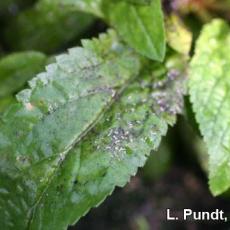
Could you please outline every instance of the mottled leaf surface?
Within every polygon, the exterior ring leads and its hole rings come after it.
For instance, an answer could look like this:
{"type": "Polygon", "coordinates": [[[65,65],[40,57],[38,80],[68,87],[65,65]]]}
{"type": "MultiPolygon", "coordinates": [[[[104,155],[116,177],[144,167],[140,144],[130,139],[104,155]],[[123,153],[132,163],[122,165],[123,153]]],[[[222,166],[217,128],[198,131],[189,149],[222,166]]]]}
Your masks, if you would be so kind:
{"type": "Polygon", "coordinates": [[[18,91],[21,87],[23,87],[28,80],[35,76],[38,72],[42,71],[45,65],[47,58],[44,54],[37,52],[20,52],[22,53],[17,53],[9,55],[1,59],[0,60],[0,99],[1,99],[8,96],[13,93],[18,91]]]}
{"type": "Polygon", "coordinates": [[[230,185],[230,93],[230,59],[229,55],[230,51],[230,31],[228,25],[224,22],[220,20],[215,20],[204,27],[196,46],[196,52],[191,64],[190,77],[189,79],[191,100],[201,132],[207,145],[209,156],[209,181],[211,190],[214,195],[218,195],[229,189],[230,185]]]}
{"type": "Polygon", "coordinates": [[[175,119],[175,115],[181,112],[183,104],[183,95],[185,91],[184,82],[184,76],[180,69],[175,69],[169,64],[170,71],[166,66],[157,66],[149,62],[148,70],[141,74],[141,80],[130,85],[110,110],[91,132],[82,142],[72,149],[64,161],[60,165],[60,170],[56,172],[45,192],[34,210],[33,217],[30,223],[31,229],[66,229],[67,224],[73,224],[91,208],[98,205],[114,190],[115,186],[123,187],[130,179],[130,177],[136,174],[138,168],[144,165],[151,150],[156,150],[161,140],[161,137],[165,135],[167,131],[168,124],[174,125],[175,119]]]}
{"type": "Polygon", "coordinates": [[[29,82],[30,88],[19,93],[17,97],[19,102],[8,109],[2,116],[0,122],[0,224],[2,229],[40,229],[39,225],[32,228],[30,223],[32,219],[34,209],[36,208],[56,173],[62,173],[62,166],[59,165],[65,160],[67,154],[74,144],[79,141],[92,127],[104,111],[113,101],[119,90],[125,86],[127,82],[138,74],[139,70],[139,58],[128,48],[118,41],[115,33],[111,31],[108,35],[101,35],[99,39],[94,39],[93,41],[83,40],[83,48],[79,47],[70,49],[68,54],[61,55],[56,58],[57,62],[48,66],[45,72],[40,74],[35,78],[29,82]]]}
{"type": "Polygon", "coordinates": [[[48,53],[56,52],[61,48],[74,39],[78,39],[80,35],[87,30],[87,29],[92,23],[94,19],[93,16],[74,10],[71,6],[64,6],[56,5],[51,2],[47,4],[40,2],[33,7],[21,13],[15,18],[11,20],[5,32],[5,39],[7,42],[8,46],[15,50],[28,50],[32,49],[37,50],[48,53]],[[15,40],[15,36],[18,38],[15,40]]]}

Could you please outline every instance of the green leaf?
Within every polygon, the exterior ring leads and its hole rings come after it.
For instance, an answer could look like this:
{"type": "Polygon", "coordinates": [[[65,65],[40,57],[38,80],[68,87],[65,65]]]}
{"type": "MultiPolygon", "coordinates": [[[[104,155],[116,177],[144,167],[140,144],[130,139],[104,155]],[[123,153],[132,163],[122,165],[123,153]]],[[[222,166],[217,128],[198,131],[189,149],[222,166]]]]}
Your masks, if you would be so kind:
{"type": "MultiPolygon", "coordinates": [[[[154,0],[125,0],[124,1],[134,4],[149,4],[154,0]]],[[[119,0],[122,1],[123,1],[123,0],[119,0]]]]}
{"type": "MultiPolygon", "coordinates": [[[[83,48],[78,47],[69,50],[69,54],[61,55],[57,57],[57,63],[50,65],[46,68],[47,72],[39,74],[38,76],[29,82],[31,88],[21,92],[17,97],[19,102],[8,109],[1,118],[0,123],[0,211],[0,225],[4,230],[11,229],[28,229],[33,216],[33,211],[39,203],[41,198],[45,193],[55,174],[62,171],[60,165],[65,159],[67,154],[74,144],[80,141],[94,125],[104,111],[113,101],[117,95],[130,79],[134,78],[138,74],[140,65],[139,59],[131,50],[118,41],[115,33],[111,31],[108,35],[101,35],[99,40],[95,39],[92,41],[83,40],[83,48]]],[[[38,224],[35,229],[40,229],[38,224]]]]}
{"type": "Polygon", "coordinates": [[[44,54],[37,52],[23,52],[21,53],[17,53],[9,55],[1,59],[0,60],[0,99],[4,97],[10,96],[11,94],[16,92],[24,86],[26,82],[43,69],[45,65],[47,58],[44,54]]]}
{"type": "Polygon", "coordinates": [[[56,5],[71,6],[76,9],[82,11],[91,13],[104,19],[116,29],[120,36],[133,48],[138,52],[143,55],[151,59],[159,61],[163,61],[165,54],[166,46],[163,15],[161,7],[161,0],[147,1],[144,0],[138,3],[142,4],[133,4],[138,2],[134,0],[127,1],[113,0],[67,0],[63,1],[59,0],[43,0],[43,2],[47,3],[51,2],[56,5]]]}
{"type": "Polygon", "coordinates": [[[9,105],[15,103],[15,100],[13,96],[10,96],[2,98],[0,100],[0,113],[1,113],[9,107],[9,105]]]}
{"type": "Polygon", "coordinates": [[[109,22],[118,32],[127,43],[137,51],[143,55],[151,59],[159,61],[163,61],[165,54],[165,48],[166,44],[165,39],[164,23],[163,14],[161,8],[161,0],[156,0],[152,1],[150,5],[136,5],[129,3],[126,1],[122,1],[105,0],[103,3],[103,11],[106,18],[109,22]]]}
{"type": "Polygon", "coordinates": [[[33,49],[48,53],[51,53],[56,51],[68,43],[75,39],[78,39],[81,34],[92,24],[94,18],[90,15],[76,11],[72,7],[68,6],[61,7],[52,3],[48,4],[44,4],[39,2],[34,8],[27,10],[20,14],[10,22],[4,34],[8,46],[15,50],[29,50],[33,49]],[[15,36],[17,38],[15,41],[15,36]]]}
{"type": "Polygon", "coordinates": [[[114,106],[106,114],[87,137],[72,150],[60,164],[59,169],[50,182],[33,211],[33,217],[30,222],[30,228],[48,230],[54,229],[59,230],[65,229],[70,224],[74,224],[79,218],[87,213],[90,208],[97,206],[104,200],[106,196],[110,195],[116,186],[123,187],[130,179],[130,177],[136,174],[138,167],[142,167],[145,163],[147,158],[152,150],[157,148],[161,140],[161,137],[166,134],[168,124],[174,125],[175,119],[175,115],[180,112],[183,104],[184,82],[183,74],[179,71],[175,79],[170,78],[176,69],[168,70],[163,66],[157,66],[152,63],[147,64],[152,66],[142,74],[139,82],[132,83],[125,91],[114,106]],[[168,73],[168,78],[164,75],[168,73]],[[158,78],[164,78],[159,81],[158,78]]]}
{"type": "Polygon", "coordinates": [[[73,9],[81,11],[88,13],[90,13],[99,17],[103,17],[103,14],[101,10],[101,5],[103,0],[63,0],[41,0],[39,1],[43,4],[50,4],[57,5],[62,8],[63,7],[67,6],[71,6],[73,9]]]}
{"type": "Polygon", "coordinates": [[[230,78],[229,80],[230,72],[230,59],[229,55],[230,51],[229,43],[230,39],[230,31],[227,23],[221,20],[215,20],[204,27],[196,46],[196,52],[191,64],[190,75],[189,79],[191,100],[196,115],[196,119],[199,124],[201,132],[203,136],[207,146],[209,154],[209,182],[211,191],[214,195],[218,195],[230,188],[230,119],[229,115],[230,107],[230,78]]]}

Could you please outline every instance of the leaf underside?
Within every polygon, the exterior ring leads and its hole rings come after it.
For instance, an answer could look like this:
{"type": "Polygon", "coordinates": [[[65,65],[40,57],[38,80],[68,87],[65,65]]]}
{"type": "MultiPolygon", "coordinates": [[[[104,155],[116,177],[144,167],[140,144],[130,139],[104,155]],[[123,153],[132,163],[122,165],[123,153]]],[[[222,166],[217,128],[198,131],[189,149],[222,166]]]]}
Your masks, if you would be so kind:
{"type": "Polygon", "coordinates": [[[230,112],[230,94],[230,60],[229,56],[230,50],[230,30],[227,24],[221,20],[215,20],[204,27],[196,46],[196,52],[191,64],[190,78],[189,78],[191,101],[192,102],[197,121],[207,146],[209,154],[209,182],[211,191],[214,195],[218,195],[230,188],[230,112]]]}

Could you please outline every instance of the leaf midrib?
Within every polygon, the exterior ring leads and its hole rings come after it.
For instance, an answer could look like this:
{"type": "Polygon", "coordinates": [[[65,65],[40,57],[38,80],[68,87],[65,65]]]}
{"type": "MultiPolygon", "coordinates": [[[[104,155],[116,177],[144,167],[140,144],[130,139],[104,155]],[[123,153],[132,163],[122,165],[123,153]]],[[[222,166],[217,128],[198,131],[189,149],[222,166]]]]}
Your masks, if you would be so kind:
{"type": "Polygon", "coordinates": [[[136,8],[137,7],[131,6],[131,9],[135,16],[136,16],[138,24],[139,24],[141,29],[142,29],[143,33],[147,39],[148,44],[149,44],[153,51],[157,53],[157,51],[155,45],[154,45],[150,36],[147,28],[141,19],[141,18],[136,8]]]}
{"type": "Polygon", "coordinates": [[[36,210],[37,207],[44,196],[46,192],[52,183],[52,182],[56,175],[61,165],[66,159],[67,156],[72,148],[80,142],[88,133],[103,116],[104,114],[111,106],[115,101],[122,93],[131,81],[133,81],[133,79],[129,80],[128,80],[124,86],[117,92],[110,102],[108,102],[108,105],[102,109],[102,110],[94,121],[90,123],[88,127],[82,133],[74,143],[65,151],[58,154],[64,154],[64,157],[61,158],[58,165],[57,166],[53,172],[48,180],[47,185],[41,193],[38,198],[28,212],[29,219],[27,223],[27,230],[32,230],[31,227],[31,226],[36,210]]]}

